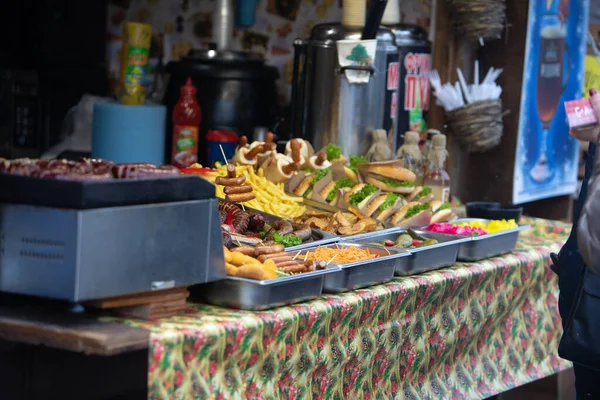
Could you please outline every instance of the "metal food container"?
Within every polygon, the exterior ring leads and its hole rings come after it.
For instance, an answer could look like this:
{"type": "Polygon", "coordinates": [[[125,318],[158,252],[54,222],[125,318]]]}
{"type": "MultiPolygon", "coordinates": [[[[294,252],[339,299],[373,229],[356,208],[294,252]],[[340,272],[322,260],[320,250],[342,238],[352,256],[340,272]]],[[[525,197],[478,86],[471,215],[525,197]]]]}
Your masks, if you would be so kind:
{"type": "MultiPolygon", "coordinates": [[[[456,263],[460,245],[471,240],[470,238],[452,236],[422,231],[416,231],[417,234],[423,237],[437,240],[438,244],[418,248],[404,249],[410,254],[405,263],[395,270],[395,275],[400,276],[413,275],[433,270],[452,265],[456,263]]],[[[363,244],[372,244],[375,242],[382,242],[387,240],[394,241],[401,235],[408,232],[402,229],[396,229],[385,232],[377,232],[373,235],[363,237],[355,242],[363,244]]],[[[384,247],[387,249],[394,249],[394,247],[384,247]]]]}
{"type": "MultiPolygon", "coordinates": [[[[339,247],[348,247],[352,246],[356,247],[367,248],[373,253],[378,254],[378,258],[345,264],[338,264],[341,270],[326,276],[323,289],[324,292],[337,293],[370,286],[386,282],[392,279],[397,268],[404,268],[410,253],[400,249],[387,249],[382,247],[350,243],[341,243],[334,245],[330,245],[326,247],[338,246],[339,247]]],[[[300,254],[299,259],[304,254],[313,249],[307,249],[300,254]]]]}
{"type": "MultiPolygon", "coordinates": [[[[458,260],[472,262],[479,261],[488,258],[497,256],[511,252],[515,247],[519,236],[519,232],[530,228],[529,225],[520,224],[517,228],[484,235],[475,237],[468,237],[469,240],[461,243],[458,255],[458,260]]],[[[489,223],[489,220],[481,219],[466,218],[454,221],[453,224],[465,223],[469,222],[478,221],[484,223],[489,223]]]]}
{"type": "Polygon", "coordinates": [[[332,265],[324,270],[300,274],[274,279],[260,281],[242,278],[230,277],[223,280],[199,286],[198,291],[205,302],[224,307],[247,310],[264,310],[309,300],[322,294],[323,284],[326,277],[341,270],[339,266],[332,265]]]}

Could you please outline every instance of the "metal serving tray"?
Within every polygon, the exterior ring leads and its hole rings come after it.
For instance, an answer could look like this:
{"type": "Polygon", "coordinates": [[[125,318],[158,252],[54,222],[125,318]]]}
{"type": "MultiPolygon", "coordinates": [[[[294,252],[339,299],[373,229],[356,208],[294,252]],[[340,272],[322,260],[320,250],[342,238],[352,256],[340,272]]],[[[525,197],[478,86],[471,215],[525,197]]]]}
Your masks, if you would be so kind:
{"type": "MultiPolygon", "coordinates": [[[[333,293],[337,293],[370,286],[386,282],[392,279],[397,268],[403,268],[410,253],[400,249],[390,249],[390,251],[383,247],[349,243],[342,243],[334,245],[330,245],[326,247],[348,247],[352,246],[356,247],[367,248],[372,252],[378,254],[379,258],[346,264],[338,264],[341,270],[325,277],[323,291],[333,293]]],[[[304,254],[312,249],[306,249],[299,255],[299,259],[304,254]]]]}
{"type": "MultiPolygon", "coordinates": [[[[311,228],[312,232],[311,241],[304,242],[300,245],[287,248],[286,247],[286,251],[292,252],[296,252],[303,249],[320,245],[324,245],[333,243],[338,241],[339,237],[335,235],[313,228],[311,228]]],[[[272,224],[280,220],[285,219],[262,211],[251,209],[254,212],[263,216],[266,223],[272,224]]]]}
{"type": "MultiPolygon", "coordinates": [[[[420,236],[437,240],[438,244],[419,248],[409,249],[404,249],[410,254],[405,263],[395,270],[395,275],[400,276],[413,275],[433,270],[452,265],[456,263],[460,245],[471,240],[471,238],[457,237],[435,233],[422,231],[416,231],[420,236]]],[[[366,236],[355,242],[363,244],[371,244],[388,240],[394,241],[401,235],[408,232],[402,229],[396,229],[388,232],[366,236]]],[[[394,249],[394,247],[384,247],[387,249],[394,249]]]]}
{"type": "Polygon", "coordinates": [[[327,269],[313,272],[299,274],[275,279],[260,281],[242,278],[230,277],[223,280],[199,286],[196,291],[207,303],[224,307],[247,310],[264,310],[309,300],[322,294],[323,284],[326,276],[340,271],[340,266],[330,265],[327,269]]]}
{"type": "MultiPolygon", "coordinates": [[[[466,237],[470,240],[461,243],[458,255],[458,260],[472,262],[477,261],[511,252],[515,247],[519,236],[519,232],[530,228],[530,225],[520,224],[518,228],[512,229],[490,234],[474,237],[466,237]]],[[[491,222],[489,220],[470,218],[455,220],[453,224],[463,223],[477,221],[485,223],[491,222]]]]}

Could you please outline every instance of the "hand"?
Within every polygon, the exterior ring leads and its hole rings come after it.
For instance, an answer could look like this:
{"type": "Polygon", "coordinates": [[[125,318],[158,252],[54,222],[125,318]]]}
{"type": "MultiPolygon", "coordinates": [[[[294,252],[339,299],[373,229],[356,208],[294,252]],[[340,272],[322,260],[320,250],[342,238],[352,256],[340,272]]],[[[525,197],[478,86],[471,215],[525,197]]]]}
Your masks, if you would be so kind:
{"type": "Polygon", "coordinates": [[[566,21],[569,16],[569,1],[571,0],[560,0],[559,7],[558,5],[559,12],[559,16],[562,22],[566,24],[566,21]]]}
{"type": "MultiPolygon", "coordinates": [[[[570,135],[576,139],[593,143],[598,145],[598,141],[600,134],[600,123],[592,126],[583,128],[575,128],[570,130],[570,135]]],[[[590,100],[595,113],[600,122],[600,94],[594,89],[590,89],[590,100]]]]}

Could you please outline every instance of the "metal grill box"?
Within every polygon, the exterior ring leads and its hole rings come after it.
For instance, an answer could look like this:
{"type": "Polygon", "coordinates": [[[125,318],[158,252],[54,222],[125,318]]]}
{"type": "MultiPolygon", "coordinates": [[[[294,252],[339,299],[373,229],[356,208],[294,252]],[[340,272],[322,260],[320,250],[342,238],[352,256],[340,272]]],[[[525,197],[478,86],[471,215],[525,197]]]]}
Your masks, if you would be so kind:
{"type": "Polygon", "coordinates": [[[0,291],[66,300],[76,302],[179,286],[184,286],[223,279],[225,275],[221,232],[216,199],[208,199],[156,204],[103,208],[87,210],[64,209],[0,203],[0,291]]]}

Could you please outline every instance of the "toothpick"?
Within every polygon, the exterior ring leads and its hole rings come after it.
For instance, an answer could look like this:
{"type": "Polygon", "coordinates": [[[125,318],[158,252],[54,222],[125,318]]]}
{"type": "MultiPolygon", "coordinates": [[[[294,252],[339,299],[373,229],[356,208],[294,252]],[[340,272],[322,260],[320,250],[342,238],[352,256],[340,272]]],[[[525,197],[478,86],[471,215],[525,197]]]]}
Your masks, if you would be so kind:
{"type": "Polygon", "coordinates": [[[297,254],[293,256],[293,259],[294,261],[301,252],[301,250],[300,250],[296,253],[297,254]]]}
{"type": "Polygon", "coordinates": [[[337,257],[338,257],[339,253],[335,255],[334,254],[334,258],[333,256],[332,259],[328,260],[330,261],[325,264],[328,265],[337,257]]]}
{"type": "Polygon", "coordinates": [[[219,145],[220,149],[222,153],[222,155],[226,165],[228,164],[228,161],[225,155],[222,145],[219,145]]]}
{"type": "Polygon", "coordinates": [[[306,262],[308,257],[309,252],[305,253],[304,261],[306,262]]]}
{"type": "Polygon", "coordinates": [[[243,203],[240,203],[241,206],[244,212],[246,211],[244,206],[243,203]]]}
{"type": "Polygon", "coordinates": [[[242,247],[240,246],[242,246],[240,240],[239,242],[239,238],[235,236],[234,237],[236,240],[238,244],[238,246],[242,247]]]}

